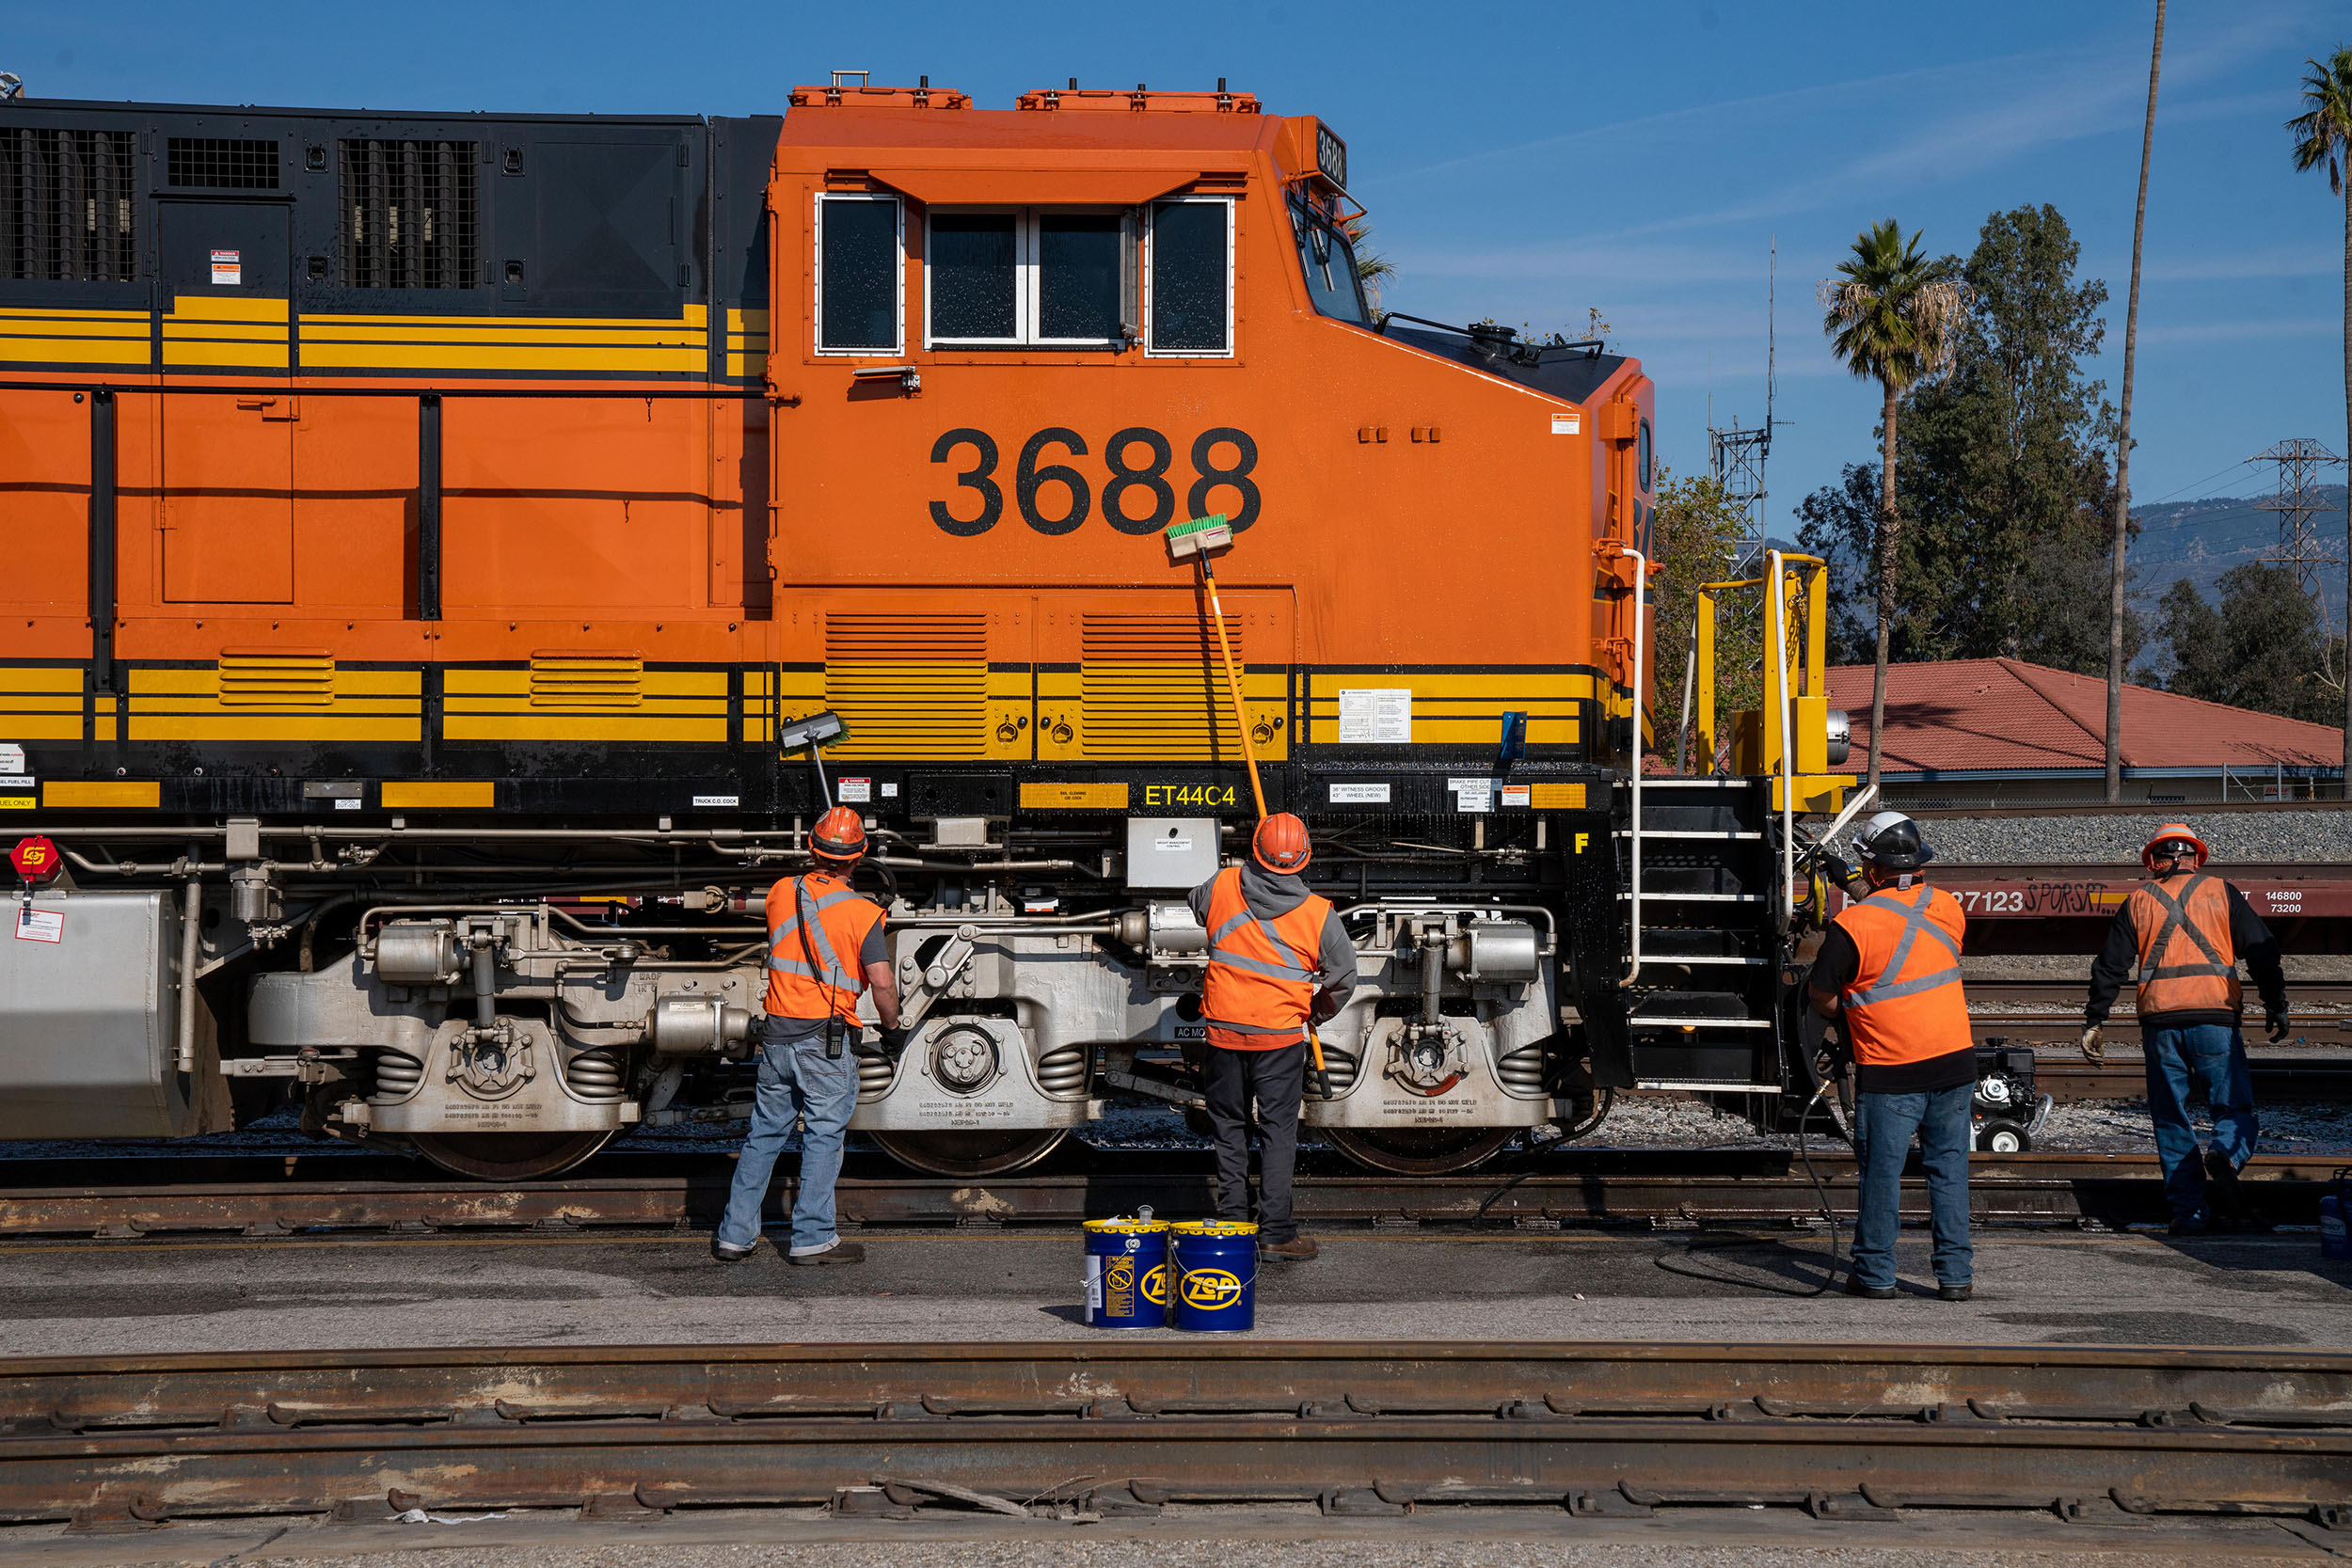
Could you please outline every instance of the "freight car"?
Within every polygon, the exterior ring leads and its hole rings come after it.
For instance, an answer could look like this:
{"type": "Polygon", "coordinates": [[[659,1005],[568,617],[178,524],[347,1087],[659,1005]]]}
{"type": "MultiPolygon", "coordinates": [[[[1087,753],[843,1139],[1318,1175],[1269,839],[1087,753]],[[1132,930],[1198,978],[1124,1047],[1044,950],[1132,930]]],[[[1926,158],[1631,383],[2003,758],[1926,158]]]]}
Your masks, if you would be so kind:
{"type": "Polygon", "coordinates": [[[956,91],[835,77],[769,119],[442,116],[17,101],[0,103],[0,464],[10,565],[0,593],[0,800],[23,825],[14,938],[0,943],[0,1137],[180,1137],[223,1129],[298,1097],[306,1127],[501,1180],[568,1169],[624,1129],[741,1114],[741,1048],[762,990],[760,900],[829,797],[863,806],[886,851],[870,862],[916,1033],[901,1063],[866,1056],[855,1127],[921,1169],[980,1175],[1033,1163],[1118,1091],[1192,1105],[1204,941],[1181,895],[1245,844],[1252,800],[1196,580],[1162,549],[1168,523],[1223,513],[1237,541],[1222,570],[1248,728],[1271,802],[1312,825],[1317,884],[1345,909],[1367,983],[1323,1036],[1335,1081],[1305,1117],[1354,1159],[1410,1173],[1454,1169],[1637,1082],[1736,1097],[1765,1121],[1804,1081],[1784,969],[1806,910],[1795,820],[1841,798],[1820,679],[1820,566],[1774,559],[1759,591],[1780,608],[1762,706],[1729,720],[1729,771],[1645,780],[1652,383],[1607,346],[1380,314],[1358,280],[1345,141],[1316,118],[1272,116],[1245,91],[1040,90],[989,112],[956,91]]]}

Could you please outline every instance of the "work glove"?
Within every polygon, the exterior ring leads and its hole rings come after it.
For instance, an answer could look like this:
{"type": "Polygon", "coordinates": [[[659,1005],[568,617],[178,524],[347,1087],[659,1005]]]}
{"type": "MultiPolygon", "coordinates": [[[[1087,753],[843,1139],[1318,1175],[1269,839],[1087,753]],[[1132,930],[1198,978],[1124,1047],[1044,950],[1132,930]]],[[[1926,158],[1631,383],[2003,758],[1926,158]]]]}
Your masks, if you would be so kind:
{"type": "Polygon", "coordinates": [[[1856,874],[1853,864],[1841,857],[1825,851],[1819,858],[1817,863],[1833,887],[1842,891],[1850,885],[1856,874]]]}
{"type": "Polygon", "coordinates": [[[886,1060],[895,1065],[901,1059],[907,1048],[908,1032],[905,1028],[885,1026],[878,1029],[881,1053],[886,1060]]]}
{"type": "Polygon", "coordinates": [[[2104,1029],[2102,1025],[2092,1024],[2085,1027],[2080,1039],[2080,1048],[2083,1057],[2092,1065],[2103,1065],[2105,1060],[2104,1044],[2104,1029]]]}
{"type": "Polygon", "coordinates": [[[2274,1043],[2280,1041],[2289,1032],[2289,1020],[2286,1008],[2266,1011],[2265,1026],[2268,1040],[2274,1043]]]}
{"type": "Polygon", "coordinates": [[[1824,1030],[1821,1045],[1815,1058],[1817,1075],[1824,1081],[1839,1073],[1851,1060],[1851,1048],[1839,1024],[1832,1022],[1824,1030]]]}

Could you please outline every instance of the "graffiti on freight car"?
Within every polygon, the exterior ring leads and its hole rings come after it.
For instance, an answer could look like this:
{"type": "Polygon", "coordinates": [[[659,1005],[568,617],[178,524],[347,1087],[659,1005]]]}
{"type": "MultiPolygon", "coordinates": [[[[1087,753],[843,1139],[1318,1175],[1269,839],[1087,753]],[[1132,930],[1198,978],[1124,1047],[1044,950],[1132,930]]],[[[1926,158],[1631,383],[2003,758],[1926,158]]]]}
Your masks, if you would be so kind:
{"type": "Polygon", "coordinates": [[[2118,889],[2104,881],[2039,881],[1980,888],[1954,887],[1947,889],[1970,917],[2093,915],[2109,914],[2128,896],[2128,888],[2118,889]]]}

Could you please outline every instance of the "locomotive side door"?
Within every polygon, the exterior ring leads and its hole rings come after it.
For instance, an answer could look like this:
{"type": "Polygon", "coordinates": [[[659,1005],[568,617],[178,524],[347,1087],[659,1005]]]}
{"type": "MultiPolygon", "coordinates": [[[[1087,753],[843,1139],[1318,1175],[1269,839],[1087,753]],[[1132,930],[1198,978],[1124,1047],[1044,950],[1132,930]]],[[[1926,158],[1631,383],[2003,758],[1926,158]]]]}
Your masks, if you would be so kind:
{"type": "Polygon", "coordinates": [[[175,603],[291,603],[293,599],[293,435],[298,409],[292,390],[290,209],[279,201],[170,200],[159,203],[158,245],[164,300],[163,354],[167,377],[230,390],[169,391],[161,399],[163,598],[175,603]]]}

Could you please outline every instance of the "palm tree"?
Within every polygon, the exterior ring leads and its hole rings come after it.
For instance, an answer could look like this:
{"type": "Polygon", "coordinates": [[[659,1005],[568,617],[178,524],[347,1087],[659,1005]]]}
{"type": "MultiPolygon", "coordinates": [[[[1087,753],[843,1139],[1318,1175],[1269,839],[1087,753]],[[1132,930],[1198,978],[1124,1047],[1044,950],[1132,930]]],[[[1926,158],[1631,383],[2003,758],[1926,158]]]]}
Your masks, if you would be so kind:
{"type": "Polygon", "coordinates": [[[1824,331],[1832,337],[1834,353],[1856,376],[1879,381],[1883,392],[1882,497],[1877,546],[1879,582],[1868,784],[1878,784],[1882,768],[1883,713],[1899,526],[1896,488],[1899,404],[1907,388],[1944,373],[1953,362],[1960,325],[1972,293],[1958,277],[1954,258],[1930,259],[1921,253],[1919,232],[1905,236],[1891,217],[1856,236],[1852,256],[1838,266],[1839,276],[1820,283],[1818,297],[1826,309],[1824,331]]]}
{"type": "Polygon", "coordinates": [[[1358,277],[1363,287],[1375,319],[1385,314],[1380,308],[1382,289],[1397,277],[1397,268],[1385,256],[1365,248],[1372,231],[1370,223],[1360,214],[1343,225],[1356,257],[1358,277]]]}
{"type": "MultiPolygon", "coordinates": [[[[2311,58],[2302,87],[2305,113],[2287,122],[2287,128],[2296,140],[2293,154],[2298,172],[2325,166],[2331,193],[2345,200],[2344,346],[2347,451],[2352,451],[2352,194],[2347,194],[2346,165],[2352,162],[2352,47],[2340,47],[2326,63],[2311,58]]],[[[2352,793],[2352,674],[2347,674],[2344,748],[2345,788],[2352,793]]],[[[2352,551],[2347,551],[2347,589],[2352,591],[2352,551]]]]}
{"type": "Polygon", "coordinates": [[[2106,718],[2105,800],[2111,804],[2121,800],[2122,703],[2128,532],[2130,435],[2147,190],[2167,0],[2157,1],[2134,235],[2122,370],[2111,558],[2109,648],[2106,718]]]}

